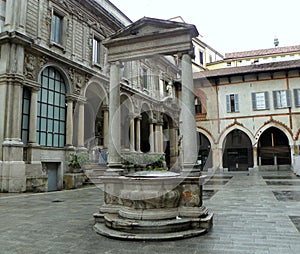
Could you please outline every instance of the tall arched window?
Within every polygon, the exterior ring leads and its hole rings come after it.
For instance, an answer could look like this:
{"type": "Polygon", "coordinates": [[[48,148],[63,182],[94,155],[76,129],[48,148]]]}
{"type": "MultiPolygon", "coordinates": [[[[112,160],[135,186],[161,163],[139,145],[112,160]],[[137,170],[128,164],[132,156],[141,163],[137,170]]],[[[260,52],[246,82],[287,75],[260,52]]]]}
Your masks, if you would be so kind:
{"type": "Polygon", "coordinates": [[[53,147],[64,147],[65,143],[66,113],[66,89],[64,81],[62,77],[58,71],[52,67],[48,67],[42,72],[41,77],[41,88],[38,94],[37,125],[37,143],[42,146],[53,147]]]}

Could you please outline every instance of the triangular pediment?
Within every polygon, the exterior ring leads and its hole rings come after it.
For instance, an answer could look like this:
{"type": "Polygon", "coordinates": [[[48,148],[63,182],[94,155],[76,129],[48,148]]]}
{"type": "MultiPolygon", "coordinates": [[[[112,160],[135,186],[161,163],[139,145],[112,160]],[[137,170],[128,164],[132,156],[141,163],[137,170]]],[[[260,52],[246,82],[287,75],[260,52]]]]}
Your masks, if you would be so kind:
{"type": "Polygon", "coordinates": [[[126,38],[144,36],[152,36],[150,35],[169,33],[182,30],[183,31],[190,31],[193,37],[198,36],[198,32],[195,26],[193,25],[181,22],[166,20],[157,19],[146,17],[144,17],[121,30],[116,33],[109,38],[109,40],[112,40],[126,38]]]}
{"type": "Polygon", "coordinates": [[[193,38],[199,35],[197,30],[194,25],[174,21],[157,19],[145,17],[117,32],[103,41],[103,45],[108,49],[108,62],[130,60],[150,57],[156,55],[170,55],[188,53],[190,54],[193,50],[192,39],[193,38]]]}

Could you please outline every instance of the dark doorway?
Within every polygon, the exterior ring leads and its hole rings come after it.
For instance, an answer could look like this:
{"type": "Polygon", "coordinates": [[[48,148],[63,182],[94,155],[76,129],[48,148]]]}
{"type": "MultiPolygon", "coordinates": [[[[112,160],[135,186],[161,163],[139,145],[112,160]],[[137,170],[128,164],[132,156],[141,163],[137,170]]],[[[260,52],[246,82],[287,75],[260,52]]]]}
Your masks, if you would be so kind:
{"type": "Polygon", "coordinates": [[[211,148],[211,144],[207,137],[201,133],[199,133],[199,146],[198,157],[197,161],[198,165],[201,170],[211,168],[212,166],[212,157],[211,148]]]}
{"type": "Polygon", "coordinates": [[[142,113],[141,128],[141,151],[144,153],[146,153],[150,151],[150,146],[149,137],[150,133],[149,126],[149,117],[147,113],[145,112],[142,113]]]}
{"type": "Polygon", "coordinates": [[[260,158],[261,165],[291,165],[291,158],[289,142],[287,137],[282,131],[274,127],[272,127],[263,132],[259,140],[258,147],[258,158],[260,158]]]}
{"type": "Polygon", "coordinates": [[[247,135],[242,131],[237,129],[235,129],[227,135],[225,143],[225,147],[223,157],[223,167],[226,168],[231,171],[236,170],[247,170],[250,168],[248,167],[253,167],[253,150],[252,146],[251,141],[247,135]]]}

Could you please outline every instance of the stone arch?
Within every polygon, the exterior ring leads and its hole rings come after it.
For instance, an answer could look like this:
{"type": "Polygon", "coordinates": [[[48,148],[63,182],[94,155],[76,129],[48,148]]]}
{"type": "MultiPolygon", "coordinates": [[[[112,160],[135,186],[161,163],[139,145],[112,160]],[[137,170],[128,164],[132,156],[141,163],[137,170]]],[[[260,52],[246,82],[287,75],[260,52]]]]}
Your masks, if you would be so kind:
{"type": "Polygon", "coordinates": [[[223,142],[223,156],[222,161],[223,167],[227,168],[230,170],[247,170],[254,165],[253,156],[253,143],[247,134],[242,130],[238,128],[235,128],[228,133],[225,138],[223,142]]]}
{"type": "Polygon", "coordinates": [[[40,85],[41,81],[41,75],[43,71],[47,68],[51,67],[57,70],[61,75],[65,82],[66,89],[67,95],[73,94],[74,92],[74,88],[73,88],[71,79],[69,75],[65,70],[64,68],[59,65],[55,63],[50,63],[52,62],[45,64],[41,69],[38,75],[38,82],[40,85]]]}
{"type": "Polygon", "coordinates": [[[134,117],[134,108],[133,104],[132,99],[129,95],[125,93],[121,93],[120,98],[120,109],[121,129],[121,147],[123,151],[129,151],[130,149],[130,122],[132,117],[134,117]]]}
{"type": "Polygon", "coordinates": [[[104,118],[105,110],[108,110],[108,96],[106,91],[103,86],[99,80],[93,80],[84,88],[83,95],[85,96],[84,115],[84,135],[85,145],[90,148],[97,146],[105,146],[104,141],[104,118]]]}
{"type": "Polygon", "coordinates": [[[198,140],[199,138],[198,147],[198,154],[197,163],[201,170],[212,168],[213,164],[213,156],[212,151],[214,142],[210,134],[206,131],[202,129],[198,129],[198,140]]]}
{"type": "Polygon", "coordinates": [[[277,169],[277,166],[286,165],[291,165],[291,146],[287,134],[282,130],[274,126],[271,126],[263,131],[260,135],[258,142],[258,156],[259,166],[266,166],[270,167],[275,166],[274,170],[277,169]]]}
{"type": "Polygon", "coordinates": [[[294,144],[294,140],[293,137],[292,132],[287,126],[280,122],[271,121],[267,123],[260,128],[259,129],[256,133],[255,136],[255,144],[256,148],[258,145],[258,141],[262,133],[268,129],[272,127],[274,127],[280,130],[287,136],[289,143],[290,147],[291,146],[294,144]]]}
{"type": "Polygon", "coordinates": [[[253,134],[250,130],[239,124],[234,124],[231,126],[226,128],[220,135],[218,141],[218,147],[219,149],[223,149],[225,140],[228,134],[234,130],[237,129],[245,133],[249,138],[251,140],[252,146],[254,146],[256,142],[255,138],[253,134]]]}

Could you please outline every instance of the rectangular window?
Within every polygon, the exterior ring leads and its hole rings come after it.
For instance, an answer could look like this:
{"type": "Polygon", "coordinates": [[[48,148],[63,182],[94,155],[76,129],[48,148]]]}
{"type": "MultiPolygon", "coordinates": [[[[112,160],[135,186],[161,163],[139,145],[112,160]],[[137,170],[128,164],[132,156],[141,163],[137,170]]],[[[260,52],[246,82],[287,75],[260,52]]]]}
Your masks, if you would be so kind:
{"type": "Polygon", "coordinates": [[[51,35],[51,41],[56,43],[60,45],[62,45],[62,41],[63,23],[63,17],[54,12],[52,18],[51,35]]]}
{"type": "Polygon", "coordinates": [[[295,105],[296,107],[300,107],[300,89],[294,89],[294,93],[295,105]]]}
{"type": "Polygon", "coordinates": [[[253,110],[264,110],[269,109],[269,97],[268,92],[260,92],[256,93],[252,93],[252,100],[253,110]]]}
{"type": "Polygon", "coordinates": [[[195,100],[195,113],[198,114],[202,114],[202,110],[201,99],[198,97],[196,97],[195,100]]]}
{"type": "Polygon", "coordinates": [[[101,41],[99,39],[95,38],[93,40],[93,63],[98,64],[100,65],[101,53],[100,48],[101,50],[101,41]]]}
{"type": "Polygon", "coordinates": [[[145,69],[143,68],[142,72],[142,76],[143,88],[146,89],[148,88],[148,83],[147,85],[148,80],[147,69],[145,69]]]}
{"type": "Polygon", "coordinates": [[[226,106],[228,114],[230,112],[239,112],[239,105],[238,94],[229,94],[231,95],[226,95],[226,106]]]}
{"type": "Polygon", "coordinates": [[[290,91],[288,90],[282,90],[278,91],[273,91],[274,107],[277,108],[284,108],[291,107],[290,91]]]}
{"type": "Polygon", "coordinates": [[[199,56],[200,64],[203,65],[204,63],[204,55],[202,51],[199,51],[199,56]]]}
{"type": "Polygon", "coordinates": [[[24,86],[23,92],[23,96],[22,115],[22,130],[21,134],[22,142],[25,144],[27,144],[29,136],[29,128],[30,110],[30,102],[31,92],[29,88],[25,87],[24,86]]]}

